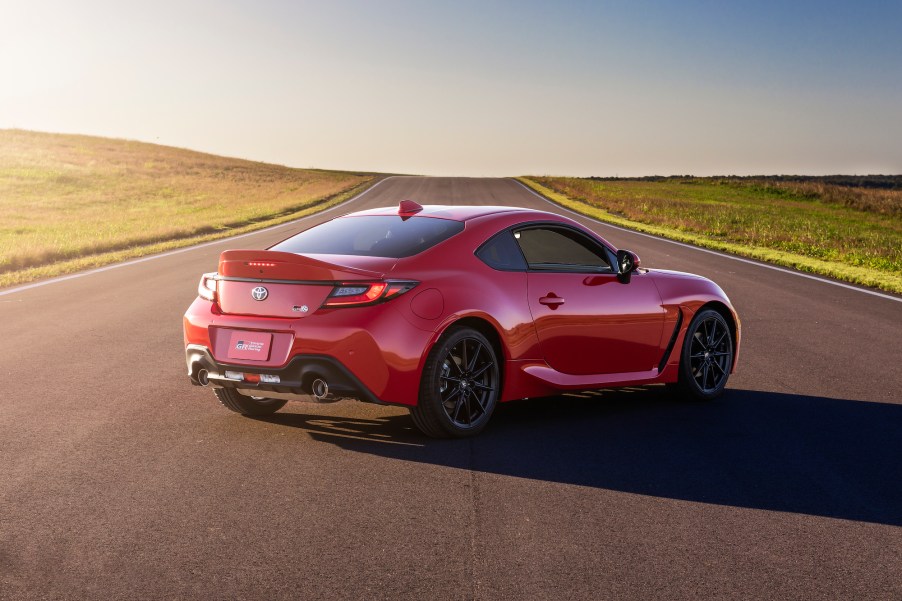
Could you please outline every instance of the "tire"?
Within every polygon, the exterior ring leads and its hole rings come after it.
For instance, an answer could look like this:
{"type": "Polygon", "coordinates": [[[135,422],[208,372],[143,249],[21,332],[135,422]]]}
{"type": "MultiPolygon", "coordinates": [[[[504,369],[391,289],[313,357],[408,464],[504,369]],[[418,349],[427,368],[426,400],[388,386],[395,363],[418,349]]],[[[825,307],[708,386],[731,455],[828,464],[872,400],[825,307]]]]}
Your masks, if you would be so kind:
{"type": "Polygon", "coordinates": [[[241,393],[234,389],[228,388],[215,388],[214,392],[222,405],[226,408],[237,413],[248,416],[264,416],[273,414],[284,406],[288,402],[280,399],[274,399],[248,396],[241,393]]]}
{"type": "Polygon", "coordinates": [[[721,314],[714,310],[709,309],[698,312],[691,321],[682,345],[678,381],[674,388],[680,397],[704,401],[711,400],[722,394],[728,381],[733,362],[733,347],[731,331],[729,325],[721,314]]]}
{"type": "Polygon", "coordinates": [[[496,406],[500,393],[500,370],[497,356],[492,346],[485,336],[476,330],[465,327],[458,327],[447,332],[432,349],[427,358],[421,381],[417,406],[409,408],[414,423],[425,435],[436,438],[462,438],[476,435],[485,428],[496,406]]]}

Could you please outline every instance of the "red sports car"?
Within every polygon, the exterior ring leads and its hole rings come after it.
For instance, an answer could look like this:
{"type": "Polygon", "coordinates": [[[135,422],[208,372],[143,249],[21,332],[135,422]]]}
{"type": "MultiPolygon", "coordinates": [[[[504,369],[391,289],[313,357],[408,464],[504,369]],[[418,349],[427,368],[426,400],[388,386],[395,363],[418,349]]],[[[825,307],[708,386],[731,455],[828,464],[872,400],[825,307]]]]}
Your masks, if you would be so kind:
{"type": "Polygon", "coordinates": [[[218,271],[201,276],[197,298],[183,317],[188,371],[192,383],[211,387],[225,408],[247,415],[270,415],[290,400],[329,401],[344,398],[407,406],[417,427],[431,437],[460,437],[476,434],[486,426],[498,402],[554,395],[566,391],[659,383],[670,384],[676,392],[696,399],[711,399],[722,393],[739,354],[740,320],[723,291],[707,278],[678,272],[640,268],[637,255],[618,249],[569,218],[535,210],[493,206],[423,206],[403,200],[398,207],[356,212],[322,223],[264,250],[229,250],[221,254],[218,271]]]}

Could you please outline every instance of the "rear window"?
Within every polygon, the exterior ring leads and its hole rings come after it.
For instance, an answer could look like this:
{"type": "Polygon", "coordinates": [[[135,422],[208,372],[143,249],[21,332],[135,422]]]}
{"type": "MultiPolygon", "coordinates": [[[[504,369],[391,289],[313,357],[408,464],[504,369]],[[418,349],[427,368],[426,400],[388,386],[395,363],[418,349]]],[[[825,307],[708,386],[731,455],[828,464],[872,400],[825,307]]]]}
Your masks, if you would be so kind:
{"type": "Polygon", "coordinates": [[[405,220],[398,216],[362,216],[335,219],[306,230],[270,248],[270,250],[303,254],[334,254],[402,258],[415,255],[451,237],[464,229],[464,222],[425,217],[413,217],[405,220]]]}

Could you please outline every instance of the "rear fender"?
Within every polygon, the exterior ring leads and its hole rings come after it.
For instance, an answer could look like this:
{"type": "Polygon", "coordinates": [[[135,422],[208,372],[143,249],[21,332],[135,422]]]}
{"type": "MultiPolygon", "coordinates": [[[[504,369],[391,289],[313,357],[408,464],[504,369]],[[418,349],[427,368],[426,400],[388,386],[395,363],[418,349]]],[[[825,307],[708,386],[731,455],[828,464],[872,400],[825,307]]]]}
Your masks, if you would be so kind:
{"type": "Polygon", "coordinates": [[[492,343],[500,362],[501,390],[499,401],[505,401],[537,395],[533,390],[534,386],[524,387],[521,370],[517,367],[522,361],[512,360],[509,346],[507,345],[503,328],[493,317],[485,313],[477,311],[470,311],[449,316],[436,328],[420,360],[418,372],[422,376],[430,352],[448,331],[457,325],[475,325],[477,330],[481,330],[492,343]],[[473,323],[479,321],[479,325],[473,323]]]}

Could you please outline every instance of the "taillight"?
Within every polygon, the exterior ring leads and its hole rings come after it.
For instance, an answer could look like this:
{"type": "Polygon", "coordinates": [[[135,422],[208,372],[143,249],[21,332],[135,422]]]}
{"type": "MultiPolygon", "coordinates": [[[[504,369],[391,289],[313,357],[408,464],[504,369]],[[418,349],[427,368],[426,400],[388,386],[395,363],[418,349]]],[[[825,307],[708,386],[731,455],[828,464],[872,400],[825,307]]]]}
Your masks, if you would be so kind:
{"type": "Polygon", "coordinates": [[[216,279],[217,273],[213,272],[214,273],[206,273],[202,275],[198,287],[198,296],[209,301],[216,302],[216,279]]]}
{"type": "Polygon", "coordinates": [[[390,280],[378,282],[355,282],[343,283],[335,287],[323,304],[324,307],[344,307],[370,305],[390,300],[414,288],[420,282],[412,281],[404,281],[390,280]]]}

